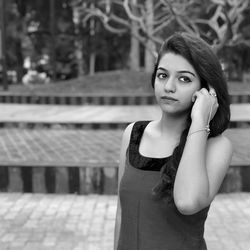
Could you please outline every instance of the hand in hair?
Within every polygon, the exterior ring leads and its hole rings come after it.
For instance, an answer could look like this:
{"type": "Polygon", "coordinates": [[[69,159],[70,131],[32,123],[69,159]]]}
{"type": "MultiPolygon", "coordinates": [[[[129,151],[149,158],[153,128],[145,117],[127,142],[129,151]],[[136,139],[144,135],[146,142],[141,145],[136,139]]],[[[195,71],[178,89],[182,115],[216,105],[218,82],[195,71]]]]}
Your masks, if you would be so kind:
{"type": "Polygon", "coordinates": [[[209,125],[209,123],[213,118],[219,106],[215,92],[211,87],[209,91],[207,89],[203,88],[200,90],[195,92],[192,98],[192,100],[194,103],[191,113],[192,122],[193,121],[198,121],[205,125],[209,125]]]}

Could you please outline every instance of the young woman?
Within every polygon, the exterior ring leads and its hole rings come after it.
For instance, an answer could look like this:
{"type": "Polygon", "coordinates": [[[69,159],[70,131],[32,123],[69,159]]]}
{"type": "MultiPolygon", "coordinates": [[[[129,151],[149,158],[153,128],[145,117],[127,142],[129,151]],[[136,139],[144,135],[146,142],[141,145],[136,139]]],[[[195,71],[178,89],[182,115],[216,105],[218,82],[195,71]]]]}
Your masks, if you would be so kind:
{"type": "Polygon", "coordinates": [[[164,42],[160,50],[152,77],[152,83],[157,101],[162,111],[162,115],[159,120],[151,121],[140,121],[129,125],[124,132],[121,149],[119,175],[119,194],[115,233],[115,250],[200,250],[207,249],[204,239],[204,225],[210,205],[218,191],[228,169],[232,155],[232,147],[230,141],[221,134],[227,128],[230,118],[229,99],[226,82],[224,78],[220,63],[210,47],[202,39],[183,33],[176,33],[164,42]]]}

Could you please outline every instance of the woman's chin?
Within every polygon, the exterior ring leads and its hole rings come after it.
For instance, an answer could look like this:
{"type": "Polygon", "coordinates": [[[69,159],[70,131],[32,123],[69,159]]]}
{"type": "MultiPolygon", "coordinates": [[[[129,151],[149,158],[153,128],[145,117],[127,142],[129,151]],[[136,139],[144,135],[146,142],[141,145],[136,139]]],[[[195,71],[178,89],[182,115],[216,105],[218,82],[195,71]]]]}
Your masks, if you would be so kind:
{"type": "Polygon", "coordinates": [[[176,117],[180,117],[180,118],[187,115],[189,109],[180,109],[172,107],[168,107],[164,105],[165,106],[160,106],[161,109],[163,113],[164,113],[169,116],[176,117]]]}

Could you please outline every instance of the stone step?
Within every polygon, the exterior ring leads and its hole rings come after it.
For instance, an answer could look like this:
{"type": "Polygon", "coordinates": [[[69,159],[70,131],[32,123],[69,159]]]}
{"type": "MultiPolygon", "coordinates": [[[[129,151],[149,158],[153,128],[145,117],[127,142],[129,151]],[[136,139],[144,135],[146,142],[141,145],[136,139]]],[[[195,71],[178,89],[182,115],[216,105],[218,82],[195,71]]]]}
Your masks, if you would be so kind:
{"type": "MultiPolygon", "coordinates": [[[[88,194],[92,193],[103,194],[117,194],[117,185],[118,167],[120,146],[122,134],[122,130],[99,131],[63,130],[34,130],[4,129],[0,131],[1,146],[0,149],[0,191],[17,192],[60,193],[71,193],[88,194]]],[[[234,149],[234,153],[230,168],[222,186],[220,192],[250,191],[250,157],[249,153],[250,133],[250,129],[230,129],[224,133],[232,141],[234,149]]]]}
{"type": "MultiPolygon", "coordinates": [[[[80,122],[71,123],[63,122],[65,123],[57,122],[0,122],[0,128],[11,128],[32,129],[38,129],[42,128],[53,129],[74,129],[95,130],[106,130],[121,129],[125,129],[130,122],[101,122],[103,123],[97,122],[86,122],[88,123],[80,122]]],[[[250,122],[248,121],[231,121],[229,125],[229,128],[249,128],[250,126],[250,122]]]]}
{"type": "Polygon", "coordinates": [[[42,193],[61,193],[68,194],[66,193],[87,194],[117,194],[118,167],[112,163],[107,167],[94,167],[89,164],[82,166],[70,166],[66,167],[59,164],[47,166],[40,166],[37,164],[34,166],[10,166],[12,165],[4,166],[0,166],[0,191],[9,192],[19,192],[42,193]]]}
{"type": "MultiPolygon", "coordinates": [[[[42,193],[61,193],[68,194],[66,193],[87,194],[117,194],[118,178],[118,166],[112,163],[106,167],[99,167],[83,166],[75,167],[71,166],[67,167],[61,166],[24,166],[20,167],[16,166],[0,166],[0,191],[9,192],[19,192],[42,193]]],[[[229,170],[224,180],[219,192],[221,193],[242,192],[250,192],[250,186],[249,182],[250,174],[250,166],[230,166],[229,170]]]]}
{"type": "MultiPolygon", "coordinates": [[[[149,93],[142,93],[138,95],[126,94],[117,94],[114,96],[113,94],[107,95],[109,94],[77,94],[73,95],[61,94],[28,94],[6,93],[2,92],[0,95],[0,103],[30,104],[37,104],[44,105],[42,104],[51,105],[152,105],[156,103],[154,95],[149,93]]],[[[250,93],[232,92],[231,91],[230,98],[231,103],[250,103],[250,93]]]]}
{"type": "MultiPolygon", "coordinates": [[[[88,129],[86,128],[95,129],[111,129],[124,128],[130,123],[139,120],[153,120],[161,118],[161,110],[157,105],[125,106],[112,106],[108,105],[104,106],[97,105],[87,106],[65,106],[55,105],[51,106],[45,105],[29,105],[7,104],[0,104],[0,127],[26,127],[24,128],[44,127],[52,128],[59,127],[68,127],[88,129]]],[[[249,127],[250,123],[250,104],[231,104],[231,119],[230,128],[249,127]]]]}

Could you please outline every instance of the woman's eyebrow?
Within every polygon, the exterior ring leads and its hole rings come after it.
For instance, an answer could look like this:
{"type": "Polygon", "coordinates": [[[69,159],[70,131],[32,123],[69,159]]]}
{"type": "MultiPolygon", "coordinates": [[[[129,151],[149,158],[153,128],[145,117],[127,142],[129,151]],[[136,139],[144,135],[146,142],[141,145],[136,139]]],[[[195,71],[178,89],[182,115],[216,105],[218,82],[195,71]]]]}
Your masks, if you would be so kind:
{"type": "MultiPolygon", "coordinates": [[[[186,70],[180,70],[182,71],[177,71],[177,73],[188,73],[194,76],[195,78],[196,76],[193,72],[186,70]]],[[[157,70],[167,71],[165,72],[169,71],[168,70],[162,67],[158,67],[157,70]]]]}
{"type": "Polygon", "coordinates": [[[179,73],[188,73],[194,76],[195,77],[197,76],[192,72],[185,70],[181,71],[176,71],[179,73]]]}
{"type": "Polygon", "coordinates": [[[158,67],[157,70],[161,70],[166,71],[168,70],[162,67],[158,67]]]}

